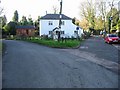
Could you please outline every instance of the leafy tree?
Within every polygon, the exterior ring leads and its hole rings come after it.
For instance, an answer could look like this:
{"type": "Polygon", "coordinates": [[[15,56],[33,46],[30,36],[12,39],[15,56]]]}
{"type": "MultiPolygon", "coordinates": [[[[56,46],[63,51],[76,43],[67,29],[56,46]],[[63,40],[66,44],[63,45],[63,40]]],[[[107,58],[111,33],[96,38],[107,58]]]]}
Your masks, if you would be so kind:
{"type": "Polygon", "coordinates": [[[79,24],[84,30],[88,30],[89,28],[89,23],[84,17],[80,22],[79,24]]]}
{"type": "Polygon", "coordinates": [[[76,19],[75,16],[72,20],[72,23],[75,24],[76,19]]]}
{"type": "Polygon", "coordinates": [[[93,4],[92,0],[89,1],[91,2],[87,1],[86,3],[84,2],[85,3],[81,3],[81,16],[87,20],[89,24],[89,29],[90,27],[92,31],[93,30],[95,26],[95,20],[96,12],[95,7],[96,9],[94,2],[93,4]]]}
{"type": "MultiPolygon", "coordinates": [[[[101,20],[98,22],[101,22],[101,26],[103,22],[103,25],[101,29],[104,29],[106,32],[106,23],[107,11],[107,7],[106,9],[107,5],[107,1],[103,0],[99,0],[97,3],[97,6],[98,12],[100,16],[101,18],[102,16],[102,23],[101,20]],[[104,27],[103,28],[103,26],[104,26],[104,27]]],[[[112,1],[112,3],[113,3],[113,2],[112,1]]]]}
{"type": "Polygon", "coordinates": [[[104,20],[102,20],[102,16],[101,16],[95,19],[95,30],[103,30],[104,28],[104,20]]]}
{"type": "Polygon", "coordinates": [[[2,22],[2,27],[4,27],[6,25],[7,21],[7,19],[5,15],[2,17],[1,16],[2,22]]]}
{"type": "Polygon", "coordinates": [[[0,17],[1,23],[0,24],[0,28],[2,32],[2,34],[5,34],[4,26],[7,24],[7,19],[5,15],[2,17],[0,17]]]}
{"type": "Polygon", "coordinates": [[[24,16],[22,16],[22,20],[20,21],[21,25],[28,25],[28,22],[26,17],[24,16]]]}
{"type": "Polygon", "coordinates": [[[72,20],[72,23],[78,26],[80,26],[80,21],[74,17],[72,20]]]}
{"type": "Polygon", "coordinates": [[[16,35],[16,27],[17,23],[12,21],[9,22],[9,23],[4,26],[4,29],[7,34],[8,36],[8,34],[12,35],[16,35]]]}
{"type": "Polygon", "coordinates": [[[13,21],[18,23],[19,16],[18,15],[18,11],[17,10],[14,12],[13,21]]]}
{"type": "Polygon", "coordinates": [[[107,17],[109,20],[112,15],[112,21],[113,19],[112,26],[112,27],[116,26],[118,22],[119,18],[118,10],[115,8],[111,8],[113,9],[109,11],[107,15],[107,17]]]}
{"type": "MultiPolygon", "coordinates": [[[[2,26],[2,23],[1,22],[2,18],[0,17],[0,39],[2,35],[1,36],[2,31],[2,27],[1,29],[2,26]]],[[[1,0],[0,1],[0,15],[3,13],[3,7],[1,7],[1,0]]]]}
{"type": "Polygon", "coordinates": [[[34,23],[36,30],[36,35],[39,35],[39,27],[40,29],[39,25],[40,17],[39,15],[38,18],[34,23]]]}
{"type": "Polygon", "coordinates": [[[28,20],[28,25],[33,25],[33,21],[31,17],[29,17],[28,20]]]}

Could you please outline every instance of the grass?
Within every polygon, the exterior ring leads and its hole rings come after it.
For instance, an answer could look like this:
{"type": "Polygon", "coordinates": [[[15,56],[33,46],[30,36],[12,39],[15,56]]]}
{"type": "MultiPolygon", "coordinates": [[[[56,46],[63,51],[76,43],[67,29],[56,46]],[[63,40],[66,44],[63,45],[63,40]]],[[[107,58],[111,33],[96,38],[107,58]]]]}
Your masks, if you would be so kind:
{"type": "Polygon", "coordinates": [[[60,41],[60,42],[52,40],[45,40],[41,39],[43,40],[39,39],[40,40],[32,39],[33,40],[26,39],[25,41],[36,43],[47,46],[55,48],[75,48],[79,46],[81,41],[75,40],[67,40],[66,42],[64,41],[65,42],[60,41]]]}

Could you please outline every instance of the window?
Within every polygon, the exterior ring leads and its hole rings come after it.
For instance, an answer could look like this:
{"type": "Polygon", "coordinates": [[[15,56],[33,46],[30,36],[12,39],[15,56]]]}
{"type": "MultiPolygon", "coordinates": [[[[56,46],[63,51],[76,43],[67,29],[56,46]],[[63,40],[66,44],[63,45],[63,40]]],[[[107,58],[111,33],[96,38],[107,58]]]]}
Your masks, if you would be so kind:
{"type": "Polygon", "coordinates": [[[75,32],[73,33],[78,35],[78,31],[73,31],[75,32]]]}
{"type": "Polygon", "coordinates": [[[52,35],[52,31],[49,31],[49,35],[52,35]]]}
{"type": "Polygon", "coordinates": [[[53,22],[51,21],[49,21],[48,25],[53,25],[53,22]]]}
{"type": "Polygon", "coordinates": [[[65,21],[61,21],[61,25],[65,25],[65,21]]]}
{"type": "Polygon", "coordinates": [[[60,31],[60,34],[64,34],[64,31],[60,31]]]}
{"type": "Polygon", "coordinates": [[[29,34],[29,30],[27,28],[26,32],[27,36],[29,34]]]}

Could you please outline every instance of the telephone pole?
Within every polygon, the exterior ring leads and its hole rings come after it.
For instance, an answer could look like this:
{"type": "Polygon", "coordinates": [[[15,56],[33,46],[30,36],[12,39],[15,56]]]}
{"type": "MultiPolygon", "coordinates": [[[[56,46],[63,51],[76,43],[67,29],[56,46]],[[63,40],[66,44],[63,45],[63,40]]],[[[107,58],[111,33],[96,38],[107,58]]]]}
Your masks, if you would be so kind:
{"type": "Polygon", "coordinates": [[[62,15],[62,0],[60,2],[60,6],[59,19],[59,25],[58,38],[58,43],[60,40],[61,31],[61,27],[62,21],[61,23],[62,15]]]}

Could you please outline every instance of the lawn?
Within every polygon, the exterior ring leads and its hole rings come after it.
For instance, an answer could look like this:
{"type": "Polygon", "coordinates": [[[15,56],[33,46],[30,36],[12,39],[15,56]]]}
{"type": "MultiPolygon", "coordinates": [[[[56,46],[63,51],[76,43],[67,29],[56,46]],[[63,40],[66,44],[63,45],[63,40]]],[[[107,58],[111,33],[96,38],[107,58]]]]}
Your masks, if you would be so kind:
{"type": "Polygon", "coordinates": [[[66,40],[66,42],[64,41],[65,42],[60,41],[60,42],[52,40],[47,40],[41,39],[43,40],[39,39],[40,40],[32,39],[33,40],[26,39],[25,41],[36,43],[47,46],[55,48],[75,48],[79,46],[81,42],[82,41],[74,40],[66,40]]]}

